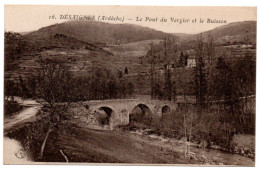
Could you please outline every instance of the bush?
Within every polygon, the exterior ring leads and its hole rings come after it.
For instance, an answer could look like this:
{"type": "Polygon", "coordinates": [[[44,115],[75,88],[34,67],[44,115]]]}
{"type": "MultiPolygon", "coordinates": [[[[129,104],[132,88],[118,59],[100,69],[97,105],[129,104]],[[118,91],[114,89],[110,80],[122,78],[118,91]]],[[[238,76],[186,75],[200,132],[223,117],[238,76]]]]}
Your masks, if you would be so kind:
{"type": "Polygon", "coordinates": [[[6,100],[4,102],[4,115],[7,116],[11,115],[18,112],[23,109],[23,106],[19,105],[16,101],[12,101],[6,100]]]}
{"type": "Polygon", "coordinates": [[[43,141],[49,125],[47,124],[50,120],[49,121],[48,117],[44,117],[46,118],[41,118],[39,121],[33,122],[28,123],[22,126],[7,133],[7,136],[12,139],[18,140],[21,144],[24,149],[33,161],[37,161],[38,156],[39,156],[41,145],[43,141]]]}
{"type": "Polygon", "coordinates": [[[53,128],[52,132],[50,133],[46,143],[44,153],[42,158],[40,159],[39,157],[41,149],[42,144],[45,138],[45,137],[50,125],[54,123],[52,117],[50,116],[51,112],[46,113],[41,111],[38,115],[38,119],[37,121],[25,123],[25,124],[8,132],[7,135],[10,139],[14,139],[19,141],[31,160],[36,162],[40,161],[42,162],[46,161],[51,162],[64,162],[64,157],[59,153],[60,147],[57,145],[59,137],[59,134],[64,128],[63,124],[54,125],[53,128]]]}
{"type": "MultiPolygon", "coordinates": [[[[166,115],[161,118],[153,118],[153,122],[151,128],[155,131],[168,137],[172,137],[180,139],[185,137],[192,142],[196,142],[206,141],[208,146],[212,145],[218,145],[227,150],[232,150],[234,146],[232,144],[232,139],[235,133],[241,132],[245,131],[245,128],[250,128],[247,126],[254,126],[254,124],[249,120],[243,125],[239,125],[238,122],[241,117],[237,115],[233,115],[224,111],[219,113],[210,113],[205,110],[198,110],[194,109],[179,110],[175,112],[172,112],[166,115]]],[[[251,120],[255,118],[250,117],[251,120]]],[[[249,119],[249,117],[245,118],[249,119]]]]}

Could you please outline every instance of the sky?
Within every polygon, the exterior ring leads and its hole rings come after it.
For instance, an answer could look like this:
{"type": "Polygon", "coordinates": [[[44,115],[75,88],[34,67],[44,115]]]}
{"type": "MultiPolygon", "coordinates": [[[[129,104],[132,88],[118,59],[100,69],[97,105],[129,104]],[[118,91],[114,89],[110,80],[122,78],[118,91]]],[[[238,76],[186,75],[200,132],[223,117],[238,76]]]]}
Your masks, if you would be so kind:
{"type": "Polygon", "coordinates": [[[68,5],[61,5],[57,6],[53,5],[5,5],[4,19],[5,19],[4,27],[5,31],[21,32],[34,31],[39,29],[39,28],[66,21],[66,19],[60,19],[60,15],[86,15],[95,16],[95,20],[103,16],[108,17],[115,17],[124,18],[124,22],[118,21],[105,21],[107,22],[116,24],[129,23],[151,28],[168,33],[197,33],[209,30],[219,26],[234,22],[252,20],[256,21],[257,16],[256,7],[162,7],[148,6],[150,7],[138,6],[86,6],[80,5],[76,6],[68,5]],[[207,23],[207,19],[223,21],[227,23],[207,23]],[[185,23],[175,22],[171,22],[171,18],[182,20],[189,21],[185,23]],[[167,19],[167,22],[161,22],[162,18],[167,19]],[[136,21],[137,17],[142,19],[142,21],[136,21]],[[56,19],[51,19],[49,18],[54,15],[56,19]],[[199,22],[204,19],[203,23],[199,22]]]}

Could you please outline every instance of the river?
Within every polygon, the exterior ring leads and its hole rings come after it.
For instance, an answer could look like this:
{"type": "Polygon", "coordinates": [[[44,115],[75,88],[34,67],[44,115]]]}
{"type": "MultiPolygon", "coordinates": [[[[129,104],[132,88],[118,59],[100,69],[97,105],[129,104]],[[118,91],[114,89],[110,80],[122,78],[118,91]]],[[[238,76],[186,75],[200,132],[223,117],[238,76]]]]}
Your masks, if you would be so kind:
{"type": "MultiPolygon", "coordinates": [[[[34,100],[30,99],[25,99],[25,100],[20,97],[14,97],[14,100],[18,102],[21,105],[25,107],[24,109],[9,117],[5,117],[4,120],[4,132],[8,131],[14,127],[15,125],[35,120],[33,119],[41,108],[43,106],[34,100]]],[[[3,140],[4,144],[4,164],[25,164],[32,163],[32,162],[28,156],[23,149],[21,145],[17,140],[11,139],[5,136],[3,140]]]]}

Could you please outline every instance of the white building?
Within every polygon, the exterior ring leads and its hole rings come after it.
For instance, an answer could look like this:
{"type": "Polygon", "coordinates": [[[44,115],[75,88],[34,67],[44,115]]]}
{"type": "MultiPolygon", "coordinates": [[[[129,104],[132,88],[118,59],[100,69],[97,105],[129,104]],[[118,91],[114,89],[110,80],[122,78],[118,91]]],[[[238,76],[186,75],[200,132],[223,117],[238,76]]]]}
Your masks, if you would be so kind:
{"type": "Polygon", "coordinates": [[[195,58],[188,58],[187,61],[187,67],[196,67],[196,62],[195,58]]]}
{"type": "Polygon", "coordinates": [[[192,49],[188,50],[186,52],[188,55],[187,63],[187,67],[195,67],[196,65],[196,51],[192,49]]]}

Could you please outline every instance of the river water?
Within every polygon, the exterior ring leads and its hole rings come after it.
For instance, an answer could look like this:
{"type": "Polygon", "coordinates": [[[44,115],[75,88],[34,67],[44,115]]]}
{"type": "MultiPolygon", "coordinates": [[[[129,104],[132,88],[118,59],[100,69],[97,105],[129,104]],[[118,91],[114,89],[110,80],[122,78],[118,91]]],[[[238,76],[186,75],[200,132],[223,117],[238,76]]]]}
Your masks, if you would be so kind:
{"type": "Polygon", "coordinates": [[[4,137],[4,141],[3,139],[4,145],[4,164],[27,164],[32,163],[27,155],[23,149],[20,143],[17,141],[13,139],[9,139],[8,137],[4,137]]]}
{"type": "MultiPolygon", "coordinates": [[[[25,100],[20,97],[14,97],[14,100],[18,102],[21,105],[25,107],[23,110],[9,117],[4,118],[4,129],[5,131],[9,130],[16,125],[16,124],[25,122],[33,119],[33,118],[41,108],[40,104],[34,100],[28,99],[25,100]]],[[[3,140],[4,144],[4,164],[27,164],[32,163],[32,162],[24,150],[21,145],[17,140],[11,139],[5,136],[3,140]]]]}

